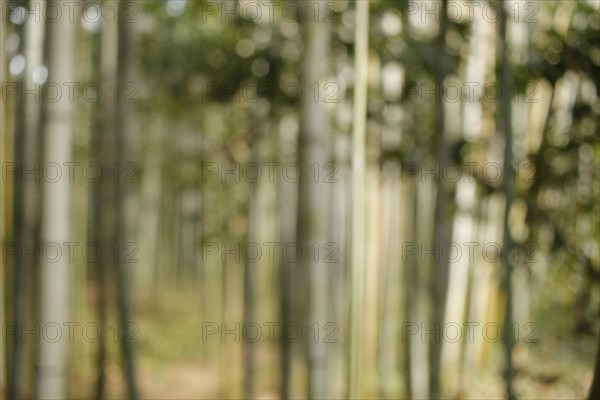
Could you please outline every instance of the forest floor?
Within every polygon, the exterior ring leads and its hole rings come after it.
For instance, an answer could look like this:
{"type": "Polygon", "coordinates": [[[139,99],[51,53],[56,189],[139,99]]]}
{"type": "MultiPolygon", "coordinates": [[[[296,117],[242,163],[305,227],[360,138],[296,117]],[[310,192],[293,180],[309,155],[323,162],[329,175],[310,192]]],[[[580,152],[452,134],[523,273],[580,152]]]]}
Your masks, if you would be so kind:
{"type": "MultiPolygon", "coordinates": [[[[197,399],[242,398],[243,368],[242,343],[216,343],[212,346],[202,345],[201,331],[202,321],[199,314],[190,315],[191,304],[197,299],[183,296],[169,301],[153,301],[136,308],[136,319],[139,329],[135,339],[139,340],[135,347],[139,389],[143,399],[197,399]]],[[[576,335],[567,329],[557,331],[547,329],[538,342],[518,347],[516,354],[517,373],[515,377],[515,388],[521,399],[580,399],[585,398],[592,380],[597,339],[591,335],[576,335]]],[[[501,353],[499,345],[478,370],[464,374],[463,391],[458,397],[468,399],[502,399],[503,395],[501,353]]],[[[76,367],[71,370],[70,397],[76,399],[94,399],[95,375],[94,361],[97,346],[92,343],[85,343],[74,357],[76,367]]],[[[277,343],[257,347],[256,397],[262,399],[277,399],[278,369],[279,364],[277,343]]],[[[118,344],[109,339],[109,362],[106,370],[107,382],[107,399],[127,399],[126,387],[121,369],[118,344]]],[[[300,389],[297,398],[303,397],[300,389]]],[[[296,390],[300,385],[295,382],[296,390]]]]}

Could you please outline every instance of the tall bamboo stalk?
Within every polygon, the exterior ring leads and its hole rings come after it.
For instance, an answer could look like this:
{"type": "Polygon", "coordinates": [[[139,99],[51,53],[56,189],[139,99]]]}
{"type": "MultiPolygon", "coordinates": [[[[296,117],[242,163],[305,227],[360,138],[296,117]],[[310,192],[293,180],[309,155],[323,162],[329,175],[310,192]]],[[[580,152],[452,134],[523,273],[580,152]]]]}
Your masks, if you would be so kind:
{"type": "MultiPolygon", "coordinates": [[[[114,147],[118,169],[123,165],[126,143],[127,121],[126,117],[128,110],[125,97],[130,75],[130,65],[129,60],[131,56],[130,52],[134,50],[131,45],[131,26],[121,14],[118,23],[118,57],[117,80],[119,93],[115,119],[115,130],[116,138],[114,147]]],[[[129,276],[122,256],[117,258],[117,281],[118,297],[117,301],[120,324],[119,326],[120,332],[119,336],[124,365],[125,377],[127,384],[129,398],[135,400],[139,398],[136,380],[136,372],[133,346],[127,335],[127,326],[133,322],[131,312],[129,276]]],[[[123,177],[119,173],[116,185],[116,210],[115,241],[118,246],[124,246],[126,238],[125,213],[125,187],[123,177]]]]}
{"type": "MultiPolygon", "coordinates": [[[[20,390],[22,375],[22,367],[24,355],[24,344],[21,339],[21,329],[26,319],[26,283],[27,275],[25,258],[18,253],[13,257],[12,276],[12,319],[15,325],[15,334],[12,341],[12,349],[10,365],[12,370],[9,379],[9,398],[19,399],[21,397],[20,390]]],[[[25,225],[26,217],[26,209],[25,205],[26,195],[26,185],[22,174],[15,174],[13,189],[13,240],[20,246],[28,245],[28,237],[25,225]]],[[[26,145],[26,129],[25,100],[22,90],[18,90],[15,100],[14,129],[14,147],[13,152],[14,162],[23,167],[25,163],[26,145]]],[[[16,28],[16,32],[19,36],[21,45],[19,50],[25,52],[25,45],[27,38],[27,31],[25,25],[21,25],[16,28]]],[[[24,73],[15,82],[20,89],[28,82],[24,73]]]]}
{"type": "MultiPolygon", "coordinates": [[[[98,182],[93,184],[91,190],[91,223],[90,236],[91,241],[98,244],[105,251],[112,246],[115,221],[114,209],[116,200],[114,184],[109,174],[103,173],[98,182]]],[[[92,123],[91,146],[93,150],[94,159],[106,172],[114,163],[114,133],[115,105],[112,96],[104,96],[100,101],[98,107],[94,108],[92,116],[92,123]]],[[[117,56],[115,51],[118,33],[116,25],[111,19],[103,22],[102,32],[93,39],[93,78],[104,87],[112,85],[116,80],[117,56]]],[[[107,305],[108,301],[107,279],[114,270],[111,257],[103,257],[89,265],[93,270],[96,288],[96,308],[98,323],[104,332],[107,328],[107,305]]],[[[107,348],[106,339],[104,335],[99,338],[96,359],[96,366],[97,372],[95,394],[97,399],[105,398],[106,382],[107,348]]]]}
{"type": "Polygon", "coordinates": [[[352,246],[351,277],[350,324],[350,363],[348,381],[348,398],[355,399],[361,396],[360,373],[364,314],[365,270],[365,253],[366,249],[365,236],[366,217],[365,202],[365,179],[366,161],[365,150],[367,111],[368,46],[369,22],[369,0],[356,1],[355,64],[354,108],[353,123],[352,156],[352,229],[351,240],[352,246]]]}
{"type": "MultiPolygon", "coordinates": [[[[54,323],[60,326],[69,321],[70,266],[68,258],[62,257],[55,263],[42,260],[40,267],[40,325],[54,323]]],[[[75,103],[69,100],[69,96],[62,96],[56,101],[44,101],[44,121],[43,126],[44,138],[44,162],[62,165],[71,161],[72,143],[74,124],[75,103]]],[[[47,62],[49,74],[48,81],[62,83],[76,81],[76,42],[79,19],[64,17],[47,21],[47,62]]],[[[56,182],[43,181],[42,186],[43,198],[41,236],[42,244],[70,242],[70,185],[68,179],[64,177],[56,182]]],[[[55,342],[42,340],[39,345],[37,374],[36,397],[41,398],[63,399],[67,397],[67,340],[64,336],[55,342]]],[[[56,7],[64,9],[65,5],[55,0],[50,0],[56,7]]]]}
{"type": "MultiPolygon", "coordinates": [[[[7,127],[6,108],[6,102],[2,101],[0,104],[0,160],[4,161],[5,149],[6,144],[5,139],[5,135],[7,127]]],[[[7,346],[4,340],[0,345],[0,396],[6,396],[6,364],[7,346]]],[[[0,322],[1,326],[5,326],[5,302],[4,283],[7,279],[4,260],[0,260],[0,281],[3,282],[0,286],[0,322]]],[[[7,234],[5,227],[5,196],[6,184],[0,185],[0,242],[4,244],[7,234]]],[[[0,50],[0,82],[5,82],[6,70],[6,59],[4,46],[0,50]]],[[[7,29],[6,28],[7,24],[0,24],[0,43],[4,43],[7,29]]]]}
{"type": "MultiPolygon", "coordinates": [[[[303,95],[301,101],[299,139],[299,160],[302,173],[299,180],[298,217],[297,231],[299,244],[303,255],[300,260],[301,274],[307,278],[309,297],[304,313],[307,327],[316,327],[317,334],[328,321],[328,268],[320,251],[328,240],[328,186],[321,177],[319,173],[329,160],[330,134],[328,127],[328,120],[320,94],[326,71],[329,40],[329,28],[321,17],[312,17],[307,7],[302,22],[305,51],[302,66],[302,81],[303,95]],[[316,97],[313,93],[317,87],[316,97]]],[[[308,338],[305,342],[308,373],[308,398],[319,399],[327,398],[329,385],[328,348],[321,338],[314,340],[308,338]]],[[[301,2],[302,6],[324,8],[326,1],[319,0],[316,4],[301,2]]]]}
{"type": "MultiPolygon", "coordinates": [[[[257,269],[261,263],[246,257],[244,261],[244,306],[243,313],[244,325],[252,323],[256,323],[257,305],[257,289],[258,273],[257,269]]],[[[256,365],[256,344],[244,337],[243,348],[244,356],[244,398],[251,399],[255,397],[256,365]]],[[[247,224],[246,243],[257,243],[258,239],[258,190],[256,182],[249,182],[248,187],[247,224]]],[[[249,117],[252,122],[249,133],[251,146],[251,158],[250,162],[255,163],[259,161],[260,137],[257,131],[261,131],[255,127],[258,122],[253,114],[249,117]]],[[[250,109],[251,113],[255,110],[250,109]]]]}
{"type": "MultiPolygon", "coordinates": [[[[435,210],[433,246],[436,252],[434,267],[431,276],[431,290],[433,294],[432,324],[431,328],[440,331],[444,323],[449,274],[448,260],[439,253],[452,239],[452,224],[454,209],[454,202],[453,191],[450,186],[450,182],[446,182],[441,172],[437,182],[435,210]]],[[[439,167],[439,171],[444,171],[447,165],[452,162],[452,145],[446,133],[446,115],[444,94],[440,92],[440,98],[436,100],[436,161],[439,167]]],[[[447,12],[448,0],[442,0],[440,14],[440,22],[437,40],[437,49],[439,60],[435,74],[436,88],[442,88],[449,71],[449,63],[446,46],[447,20],[447,12]]],[[[441,378],[441,361],[443,340],[431,340],[429,348],[429,388],[431,399],[437,399],[442,396],[441,378]]]]}
{"type": "Polygon", "coordinates": [[[501,102],[497,120],[498,130],[504,134],[504,171],[502,187],[505,198],[505,203],[503,223],[503,243],[502,260],[504,268],[501,283],[506,297],[503,337],[504,356],[505,358],[504,375],[506,386],[506,393],[509,400],[516,399],[512,382],[514,374],[514,369],[512,357],[514,345],[514,338],[510,329],[513,325],[513,305],[512,274],[513,268],[511,254],[514,247],[514,242],[510,232],[509,225],[510,211],[515,198],[513,159],[512,98],[510,94],[513,83],[512,69],[510,63],[507,39],[508,35],[508,18],[503,2],[499,2],[497,9],[501,10],[500,15],[500,30],[498,38],[498,60],[502,60],[501,69],[501,84],[503,96],[501,102]]]}

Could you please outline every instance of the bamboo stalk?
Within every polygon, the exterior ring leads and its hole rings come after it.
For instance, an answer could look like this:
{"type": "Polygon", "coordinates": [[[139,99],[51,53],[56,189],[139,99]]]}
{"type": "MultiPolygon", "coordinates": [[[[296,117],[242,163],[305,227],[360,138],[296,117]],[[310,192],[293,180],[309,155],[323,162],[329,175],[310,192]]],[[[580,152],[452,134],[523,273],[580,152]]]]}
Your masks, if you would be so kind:
{"type": "Polygon", "coordinates": [[[352,231],[351,235],[352,251],[351,268],[350,333],[350,363],[348,381],[348,398],[353,399],[360,398],[361,354],[363,332],[365,279],[365,253],[366,249],[365,240],[365,195],[364,191],[366,163],[365,150],[367,111],[368,46],[369,16],[369,0],[356,1],[355,66],[354,107],[352,142],[352,231]]]}

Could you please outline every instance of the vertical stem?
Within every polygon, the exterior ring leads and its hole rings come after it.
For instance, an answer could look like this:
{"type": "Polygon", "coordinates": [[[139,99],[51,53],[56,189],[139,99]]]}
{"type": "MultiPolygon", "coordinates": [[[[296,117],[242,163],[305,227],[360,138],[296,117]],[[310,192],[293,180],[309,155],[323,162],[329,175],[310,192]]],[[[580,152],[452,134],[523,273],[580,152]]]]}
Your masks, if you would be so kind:
{"type": "MultiPolygon", "coordinates": [[[[40,266],[40,326],[53,322],[61,326],[69,321],[70,264],[68,259],[63,258],[53,263],[43,259],[40,266]]],[[[74,132],[74,118],[75,105],[66,95],[54,102],[44,101],[44,163],[69,163],[72,157],[72,139],[74,132]]],[[[76,81],[76,42],[79,20],[75,18],[60,18],[54,21],[47,20],[48,81],[61,83],[76,81]]],[[[48,243],[64,243],[70,240],[70,183],[64,177],[57,182],[42,182],[43,197],[41,231],[41,245],[48,243]]],[[[63,399],[67,397],[67,338],[63,337],[54,343],[44,340],[39,343],[36,390],[38,398],[46,398],[63,399]]],[[[58,9],[65,6],[57,4],[58,9]]]]}
{"type": "MultiPolygon", "coordinates": [[[[13,337],[11,364],[12,373],[9,378],[8,397],[16,400],[21,397],[20,390],[22,375],[22,365],[24,354],[24,344],[21,339],[21,330],[25,321],[26,295],[25,291],[26,277],[26,264],[21,252],[13,256],[12,281],[12,319],[15,325],[15,333],[13,337]]],[[[26,142],[25,135],[26,131],[25,104],[22,87],[26,84],[27,80],[24,74],[15,82],[19,88],[15,97],[14,156],[14,162],[23,169],[25,165],[26,142]]],[[[27,245],[27,235],[25,227],[25,211],[26,185],[22,174],[15,174],[13,186],[13,239],[19,247],[27,245]]],[[[26,43],[26,32],[25,25],[20,25],[16,30],[22,44],[26,43]]],[[[21,51],[26,47],[21,45],[21,51]]]]}
{"type": "Polygon", "coordinates": [[[503,339],[505,362],[504,374],[506,385],[506,392],[509,400],[516,399],[512,383],[514,371],[512,356],[514,344],[513,336],[510,329],[513,323],[513,306],[512,273],[513,267],[511,259],[511,255],[514,245],[509,226],[510,211],[515,198],[514,179],[515,173],[512,166],[513,162],[512,145],[513,140],[512,123],[512,98],[510,94],[513,82],[512,70],[510,63],[507,39],[508,23],[504,2],[499,2],[500,18],[500,32],[498,42],[498,60],[502,60],[501,73],[502,97],[497,121],[499,130],[503,132],[505,144],[504,151],[504,173],[502,186],[505,196],[505,205],[503,227],[503,244],[502,259],[504,267],[504,272],[502,276],[502,285],[505,293],[506,301],[504,321],[503,339]]]}
{"type": "MultiPolygon", "coordinates": [[[[281,243],[291,243],[296,242],[297,203],[298,199],[297,192],[297,184],[285,180],[279,181],[280,203],[280,233],[281,243]]],[[[291,261],[286,257],[279,257],[279,288],[281,301],[280,306],[280,315],[282,327],[288,326],[292,321],[292,307],[293,267],[291,261]]],[[[292,368],[292,343],[284,337],[281,338],[281,377],[280,396],[282,400],[286,400],[290,398],[290,392],[292,368]]],[[[285,154],[282,157],[282,164],[295,159],[292,154],[288,154],[289,150],[282,143],[281,152],[285,154]]]]}
{"type": "MultiPolygon", "coordinates": [[[[120,171],[124,158],[124,151],[126,144],[125,134],[126,130],[126,105],[125,101],[129,65],[128,60],[131,56],[129,24],[119,11],[118,26],[118,66],[117,71],[118,95],[118,103],[116,109],[115,132],[116,130],[115,151],[117,163],[116,168],[120,171]]],[[[123,356],[125,375],[130,399],[135,400],[139,399],[135,375],[135,366],[133,348],[126,335],[128,324],[132,323],[130,307],[128,275],[120,255],[117,260],[117,277],[119,325],[120,331],[119,339],[123,356]]],[[[116,213],[115,236],[116,244],[120,249],[125,243],[125,212],[124,208],[125,194],[123,178],[119,172],[116,184],[116,213]]]]}
{"type": "MultiPolygon", "coordinates": [[[[300,260],[301,273],[307,283],[309,298],[303,317],[308,329],[322,330],[327,321],[329,292],[328,285],[328,268],[318,250],[323,248],[328,239],[328,188],[319,173],[329,160],[329,148],[330,142],[327,115],[319,95],[325,73],[329,39],[329,29],[319,15],[312,15],[311,9],[324,10],[325,1],[320,0],[316,2],[302,2],[306,14],[302,21],[305,55],[302,66],[302,83],[303,95],[301,100],[299,142],[299,159],[301,172],[299,183],[298,222],[298,241],[303,255],[300,260]]],[[[328,348],[320,337],[315,340],[308,339],[304,342],[308,373],[308,398],[321,399],[329,397],[328,392],[329,381],[328,348]]]]}
{"type": "MultiPolygon", "coordinates": [[[[411,253],[403,257],[404,303],[404,321],[413,322],[417,320],[417,306],[416,301],[419,295],[418,288],[419,277],[416,257],[411,253]]],[[[416,242],[418,238],[416,234],[417,230],[417,215],[418,193],[416,180],[411,177],[405,182],[403,182],[404,196],[405,203],[401,206],[407,210],[403,236],[405,239],[405,243],[416,242]]],[[[416,362],[413,349],[415,340],[412,335],[408,335],[404,341],[404,372],[406,392],[404,393],[406,398],[414,398],[416,391],[414,385],[414,376],[416,372],[413,366],[416,362]]],[[[396,241],[396,245],[402,246],[402,242],[396,241]]]]}
{"type": "MultiPolygon", "coordinates": [[[[6,386],[6,360],[8,355],[6,342],[2,341],[0,345],[0,396],[7,396],[6,386]]],[[[5,327],[5,283],[7,279],[4,260],[0,260],[0,297],[0,325],[5,327]]],[[[0,161],[4,160],[6,142],[5,137],[7,126],[6,108],[7,102],[2,101],[0,104],[0,161]]],[[[5,220],[5,189],[7,185],[3,183],[0,187],[0,242],[3,243],[6,241],[5,220]]],[[[6,58],[5,47],[0,47],[0,82],[5,82],[6,68],[6,58]]],[[[7,29],[7,24],[0,24],[0,43],[4,43],[7,29]]],[[[3,10],[0,10],[0,17],[4,18],[3,10]]]]}
{"type": "MultiPolygon", "coordinates": [[[[111,182],[102,179],[91,187],[90,222],[90,238],[92,243],[98,243],[102,249],[109,246],[111,234],[110,225],[113,220],[106,215],[108,209],[112,208],[112,191],[111,182]]],[[[111,137],[112,128],[110,123],[112,112],[111,104],[107,102],[108,97],[102,100],[99,106],[94,108],[92,118],[91,148],[95,149],[94,156],[98,165],[104,165],[109,161],[106,152],[106,143],[111,137]]],[[[95,35],[92,45],[92,77],[97,82],[110,82],[113,78],[109,54],[112,44],[111,40],[112,24],[105,23],[101,32],[95,35]]],[[[107,259],[90,262],[96,286],[96,310],[101,330],[106,331],[107,298],[106,277],[109,267],[107,259]]],[[[105,398],[106,340],[104,335],[99,338],[96,364],[97,372],[95,395],[97,400],[105,398]]]]}
{"type": "MultiPolygon", "coordinates": [[[[437,178],[437,189],[435,207],[435,231],[433,239],[434,249],[443,249],[451,239],[452,231],[453,197],[449,182],[445,182],[441,173],[437,178]]],[[[442,330],[445,318],[445,313],[449,268],[447,259],[437,254],[435,258],[434,268],[431,275],[431,291],[433,293],[432,328],[438,332],[442,330]]],[[[446,120],[444,94],[439,92],[439,98],[436,99],[436,161],[439,166],[439,171],[444,171],[447,165],[452,162],[452,147],[445,133],[446,120]]],[[[447,29],[447,0],[442,0],[440,14],[440,23],[437,41],[437,49],[439,60],[435,76],[436,88],[442,88],[448,72],[448,59],[445,40],[447,29]]],[[[441,397],[441,360],[443,341],[436,338],[430,342],[429,365],[429,385],[431,399],[437,399],[441,397]]]]}
{"type": "Polygon", "coordinates": [[[364,191],[366,162],[365,150],[367,111],[368,44],[369,18],[369,0],[356,1],[355,65],[354,111],[353,122],[352,155],[352,232],[351,236],[352,248],[351,273],[350,328],[351,332],[350,347],[350,362],[348,382],[348,398],[353,399],[360,398],[360,372],[362,340],[365,272],[365,195],[364,191]]]}
{"type": "MultiPolygon", "coordinates": [[[[251,323],[255,323],[256,304],[256,279],[258,263],[246,257],[244,268],[244,327],[251,323]]],[[[244,398],[249,399],[254,398],[255,388],[255,366],[256,362],[255,351],[255,346],[253,342],[244,337],[244,398]]],[[[246,243],[252,243],[257,241],[257,215],[258,211],[257,202],[257,183],[253,181],[249,183],[248,203],[247,212],[247,223],[246,243]]],[[[260,142],[254,126],[259,122],[251,115],[252,122],[250,130],[251,163],[256,163],[259,159],[259,150],[260,142]]]]}

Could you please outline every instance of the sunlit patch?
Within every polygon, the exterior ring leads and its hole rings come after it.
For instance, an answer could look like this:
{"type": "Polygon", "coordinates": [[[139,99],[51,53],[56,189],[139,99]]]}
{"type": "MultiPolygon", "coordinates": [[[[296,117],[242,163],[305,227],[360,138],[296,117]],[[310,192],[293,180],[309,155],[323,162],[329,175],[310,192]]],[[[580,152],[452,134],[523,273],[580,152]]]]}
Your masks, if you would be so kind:
{"type": "Polygon", "coordinates": [[[16,52],[18,49],[21,40],[18,34],[14,33],[11,33],[6,39],[4,45],[7,52],[12,53],[16,52]]]}
{"type": "Polygon", "coordinates": [[[291,39],[297,36],[299,31],[299,27],[297,23],[288,21],[283,21],[280,25],[279,29],[282,34],[286,37],[291,39]]]}
{"type": "Polygon", "coordinates": [[[9,71],[11,75],[16,76],[22,74],[25,68],[26,64],[26,59],[24,55],[20,54],[17,55],[11,59],[9,66],[9,71]]]}
{"type": "Polygon", "coordinates": [[[14,8],[10,15],[10,21],[14,24],[16,25],[20,25],[26,22],[27,16],[27,12],[25,8],[20,6],[14,8]]]}
{"type": "Polygon", "coordinates": [[[102,27],[102,10],[98,4],[94,3],[90,3],[83,9],[81,19],[81,24],[83,28],[90,32],[94,33],[100,31],[102,27]]]}
{"type": "Polygon", "coordinates": [[[252,36],[253,40],[257,45],[258,48],[263,49],[267,47],[272,39],[272,33],[270,29],[257,29],[253,34],[252,36]]]}
{"type": "Polygon", "coordinates": [[[166,6],[166,11],[168,15],[172,17],[176,17],[180,16],[184,13],[186,5],[187,0],[168,0],[166,6]]]}
{"type": "Polygon", "coordinates": [[[32,80],[36,83],[41,85],[45,83],[48,77],[48,69],[45,65],[41,64],[37,66],[33,69],[32,76],[32,80]]]}
{"type": "Polygon", "coordinates": [[[395,62],[386,63],[382,69],[382,88],[385,98],[392,101],[400,99],[400,97],[404,80],[404,69],[399,63],[395,62]]]}
{"type": "Polygon", "coordinates": [[[559,207],[561,202],[561,195],[559,190],[553,186],[548,187],[544,187],[540,192],[541,202],[545,208],[551,209],[555,209],[559,207]]]}
{"type": "Polygon", "coordinates": [[[254,53],[256,47],[253,41],[249,39],[241,39],[236,45],[236,52],[239,56],[243,58],[247,58],[251,57],[254,53]]]}
{"type": "Polygon", "coordinates": [[[401,32],[402,26],[402,22],[400,18],[396,12],[390,11],[386,11],[381,20],[381,26],[384,33],[388,36],[393,36],[397,35],[401,32]]]}

